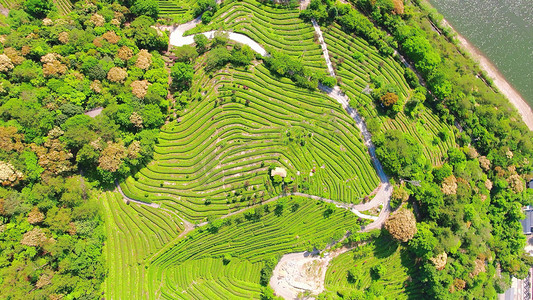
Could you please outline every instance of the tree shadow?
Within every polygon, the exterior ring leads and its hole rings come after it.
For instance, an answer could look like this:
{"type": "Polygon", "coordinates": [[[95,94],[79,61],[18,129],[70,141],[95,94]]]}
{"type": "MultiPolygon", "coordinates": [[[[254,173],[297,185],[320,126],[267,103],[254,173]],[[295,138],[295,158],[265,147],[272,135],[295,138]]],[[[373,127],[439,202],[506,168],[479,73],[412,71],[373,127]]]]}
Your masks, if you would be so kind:
{"type": "Polygon", "coordinates": [[[404,283],[404,289],[408,299],[422,299],[426,298],[431,299],[430,295],[426,292],[428,283],[423,283],[422,280],[420,268],[422,263],[416,261],[418,260],[415,255],[407,249],[402,249],[400,253],[400,257],[402,266],[406,268],[408,276],[407,280],[404,283]]]}
{"type": "Polygon", "coordinates": [[[391,235],[385,230],[382,230],[380,235],[378,237],[374,242],[375,246],[374,249],[374,256],[379,259],[386,258],[394,254],[397,250],[399,246],[399,243],[393,239],[391,235]]]}

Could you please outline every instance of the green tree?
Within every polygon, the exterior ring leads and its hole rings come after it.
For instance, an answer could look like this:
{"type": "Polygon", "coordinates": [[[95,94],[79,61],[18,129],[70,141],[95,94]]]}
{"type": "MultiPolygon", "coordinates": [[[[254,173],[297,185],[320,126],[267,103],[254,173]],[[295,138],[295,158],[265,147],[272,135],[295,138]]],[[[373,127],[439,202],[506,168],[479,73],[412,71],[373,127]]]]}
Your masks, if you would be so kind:
{"type": "Polygon", "coordinates": [[[178,62],[172,66],[171,71],[172,83],[172,87],[180,91],[187,90],[190,86],[191,82],[194,72],[192,65],[182,62],[178,62]]]}
{"type": "Polygon", "coordinates": [[[198,1],[197,2],[197,6],[194,11],[194,15],[197,17],[201,15],[203,13],[207,11],[211,12],[211,16],[214,12],[216,12],[218,8],[218,3],[217,5],[216,0],[200,0],[198,1]]]}
{"type": "Polygon", "coordinates": [[[91,118],[86,115],[76,115],[65,122],[61,127],[65,133],[60,139],[65,142],[68,147],[72,149],[80,149],[81,147],[95,139],[95,133],[91,130],[89,126],[91,122],[91,118]]]}
{"type": "Polygon", "coordinates": [[[137,47],[141,49],[154,50],[162,51],[168,49],[168,36],[165,34],[161,34],[155,29],[151,27],[154,23],[154,20],[147,16],[142,15],[136,18],[131,24],[129,29],[125,31],[126,35],[134,40],[137,47]]]}
{"type": "Polygon", "coordinates": [[[200,53],[204,53],[207,48],[209,41],[205,35],[201,34],[196,34],[193,39],[196,45],[197,51],[200,53]]]}
{"type": "Polygon", "coordinates": [[[413,238],[409,242],[409,246],[412,251],[420,258],[429,259],[435,255],[434,250],[436,247],[438,242],[437,238],[433,234],[433,230],[428,223],[421,222],[417,224],[417,232],[413,238]]]}
{"type": "Polygon", "coordinates": [[[131,12],[134,14],[138,16],[143,15],[148,16],[154,19],[155,21],[158,17],[159,13],[159,5],[158,1],[154,0],[136,0],[134,4],[131,8],[131,12]]]}
{"type": "Polygon", "coordinates": [[[25,11],[29,14],[37,18],[42,18],[46,16],[52,9],[54,6],[53,1],[49,0],[26,0],[23,5],[25,11]]]}
{"type": "MultiPolygon", "coordinates": [[[[179,62],[183,62],[190,63],[194,61],[198,56],[198,52],[197,52],[196,48],[189,45],[185,45],[180,47],[175,47],[171,50],[176,57],[179,62]]],[[[202,36],[204,35],[202,34],[198,34],[202,36]]]]}
{"type": "Polygon", "coordinates": [[[147,104],[143,109],[141,113],[141,114],[143,121],[143,125],[147,128],[151,129],[153,128],[157,128],[161,127],[164,123],[164,117],[158,105],[154,104],[147,104]]]}

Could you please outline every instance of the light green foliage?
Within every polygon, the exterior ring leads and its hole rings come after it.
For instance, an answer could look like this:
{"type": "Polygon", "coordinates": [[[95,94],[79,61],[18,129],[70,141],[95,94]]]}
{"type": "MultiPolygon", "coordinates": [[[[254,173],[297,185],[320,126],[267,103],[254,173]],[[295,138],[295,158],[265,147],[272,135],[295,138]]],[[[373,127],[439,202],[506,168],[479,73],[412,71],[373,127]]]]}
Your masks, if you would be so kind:
{"type": "Polygon", "coordinates": [[[185,90],[189,88],[193,75],[193,66],[189,64],[181,62],[177,62],[179,63],[174,64],[171,69],[172,85],[175,89],[180,90],[185,90]]]}
{"type": "Polygon", "coordinates": [[[159,13],[159,6],[158,1],[154,0],[135,0],[134,4],[131,8],[131,12],[137,16],[144,15],[148,16],[154,19],[155,21],[158,17],[159,13]]]}
{"type": "Polygon", "coordinates": [[[417,224],[417,232],[413,238],[413,239],[409,241],[409,245],[413,250],[416,255],[421,258],[429,259],[436,255],[441,253],[436,249],[438,240],[434,237],[431,226],[427,223],[422,222],[417,224]]]}
{"type": "Polygon", "coordinates": [[[2,221],[1,246],[3,250],[0,255],[3,262],[0,269],[2,296],[7,298],[20,299],[27,297],[45,298],[60,291],[66,296],[75,297],[82,295],[96,298],[100,293],[99,287],[106,273],[105,266],[102,255],[102,245],[105,239],[97,204],[95,200],[88,195],[89,188],[78,175],[65,181],[60,177],[52,178],[46,183],[39,183],[26,187],[22,193],[1,188],[0,191],[3,207],[0,217],[2,221]],[[38,289],[36,286],[40,280],[47,283],[38,289]],[[41,280],[49,276],[54,280],[41,280]],[[39,213],[43,217],[36,217],[39,213]]]}
{"type": "Polygon", "coordinates": [[[202,34],[198,34],[194,36],[194,41],[196,45],[196,47],[199,53],[203,53],[206,49],[208,45],[209,42],[206,36],[202,34]]]}
{"type": "Polygon", "coordinates": [[[106,280],[105,289],[106,298],[123,299],[136,299],[145,293],[143,282],[146,278],[146,271],[143,262],[178,235],[183,229],[179,219],[172,213],[133,203],[126,204],[120,194],[108,192],[100,195],[100,199],[103,206],[103,211],[106,217],[105,227],[108,240],[104,249],[109,270],[109,274],[106,280]]]}

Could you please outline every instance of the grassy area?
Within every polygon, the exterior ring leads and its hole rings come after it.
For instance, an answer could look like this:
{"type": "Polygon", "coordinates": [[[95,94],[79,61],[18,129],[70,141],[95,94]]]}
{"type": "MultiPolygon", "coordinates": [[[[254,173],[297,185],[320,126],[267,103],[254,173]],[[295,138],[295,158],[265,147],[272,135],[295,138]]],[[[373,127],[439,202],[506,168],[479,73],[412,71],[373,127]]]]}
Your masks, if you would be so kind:
{"type": "Polygon", "coordinates": [[[410,282],[411,271],[415,269],[414,262],[405,248],[384,234],[378,238],[348,252],[342,254],[332,260],[326,273],[325,284],[325,288],[326,292],[346,291],[351,289],[373,293],[372,297],[384,296],[384,299],[419,299],[421,295],[416,292],[423,289],[410,282]],[[374,268],[380,265],[384,270],[382,276],[378,278],[374,268]]]}
{"type": "Polygon", "coordinates": [[[338,25],[335,24],[323,29],[324,35],[332,61],[337,66],[337,74],[342,80],[342,88],[351,100],[351,105],[358,109],[366,119],[380,118],[383,125],[382,130],[396,129],[411,135],[423,145],[425,154],[435,166],[442,163],[444,155],[450,147],[455,147],[455,139],[451,127],[441,120],[428,108],[423,106],[416,117],[412,118],[402,112],[392,119],[379,113],[371,96],[364,90],[370,86],[372,76],[382,76],[386,82],[395,85],[402,97],[406,100],[410,98],[413,92],[409,87],[405,79],[403,68],[397,61],[390,57],[384,57],[372,46],[371,46],[362,38],[349,36],[340,29],[338,25]],[[449,132],[443,141],[438,136],[441,131],[449,132]]]}
{"type": "Polygon", "coordinates": [[[107,241],[104,249],[109,272],[105,283],[106,298],[113,299],[132,299],[147,298],[146,291],[141,283],[145,277],[145,270],[143,263],[145,259],[178,235],[184,229],[178,218],[173,214],[157,209],[132,203],[128,205],[123,200],[121,194],[108,192],[101,195],[100,199],[106,218],[106,225],[107,241]]]}
{"type": "Polygon", "coordinates": [[[282,186],[272,184],[268,171],[270,165],[285,167],[294,182],[286,184],[286,189],[304,192],[346,202],[358,203],[378,185],[378,179],[369,156],[354,122],[337,103],[325,95],[296,87],[290,80],[273,77],[261,64],[248,70],[223,69],[210,78],[200,68],[196,71],[192,95],[198,95],[202,100],[191,103],[179,122],[172,122],[163,127],[153,162],[138,173],[138,179],[129,178],[122,185],[124,192],[134,198],[157,202],[194,222],[199,222],[211,215],[223,215],[282,193],[282,186]]]}
{"type": "Polygon", "coordinates": [[[358,225],[355,215],[342,209],[337,209],[330,214],[327,210],[327,204],[299,197],[294,197],[287,200],[282,213],[276,213],[275,204],[262,208],[263,213],[258,217],[254,214],[241,214],[225,220],[225,224],[215,234],[205,228],[196,230],[154,259],[149,268],[149,280],[150,288],[148,294],[157,298],[170,299],[259,299],[260,285],[260,273],[266,259],[279,256],[286,253],[303,251],[314,247],[324,248],[327,243],[340,238],[349,230],[355,230],[358,225]],[[228,259],[226,266],[223,262],[224,257],[228,259]]]}

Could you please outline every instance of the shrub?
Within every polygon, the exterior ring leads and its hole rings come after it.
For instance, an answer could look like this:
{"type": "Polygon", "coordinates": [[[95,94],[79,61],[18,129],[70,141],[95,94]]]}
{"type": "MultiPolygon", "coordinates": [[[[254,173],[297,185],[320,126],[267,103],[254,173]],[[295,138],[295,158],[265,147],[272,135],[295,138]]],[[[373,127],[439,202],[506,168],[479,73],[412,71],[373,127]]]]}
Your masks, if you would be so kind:
{"type": "Polygon", "coordinates": [[[405,209],[401,209],[394,213],[386,220],[385,225],[386,230],[397,240],[402,242],[406,242],[413,238],[417,230],[416,223],[414,215],[410,210],[405,209]]]}

